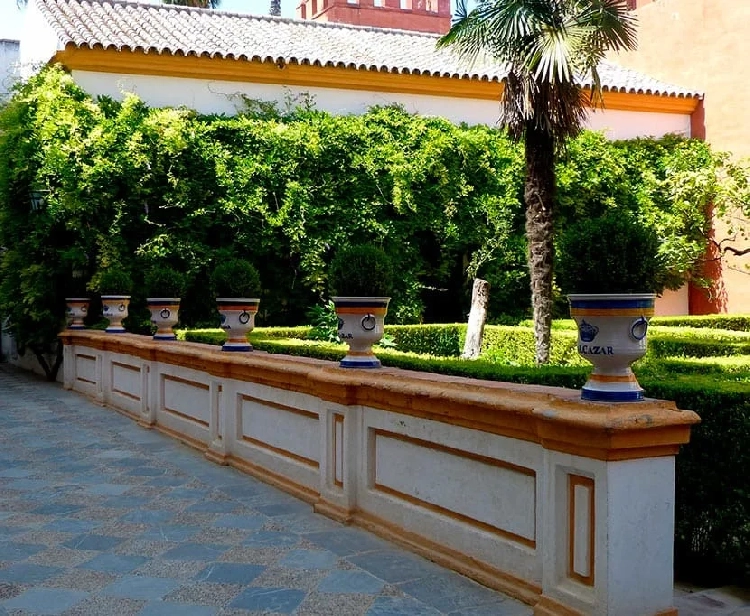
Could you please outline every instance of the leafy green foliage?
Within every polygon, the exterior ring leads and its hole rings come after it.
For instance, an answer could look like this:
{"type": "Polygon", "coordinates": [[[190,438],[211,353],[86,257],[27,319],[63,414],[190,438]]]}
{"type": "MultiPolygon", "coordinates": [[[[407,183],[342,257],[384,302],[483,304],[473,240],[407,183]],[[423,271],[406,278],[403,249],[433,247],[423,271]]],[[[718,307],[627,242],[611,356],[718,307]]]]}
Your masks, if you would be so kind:
{"type": "Polygon", "coordinates": [[[659,254],[659,240],[655,230],[634,219],[626,212],[610,210],[602,216],[578,221],[565,231],[560,239],[558,251],[559,258],[558,283],[565,293],[660,293],[664,287],[663,261],[659,254]]]}
{"type": "Polygon", "coordinates": [[[144,284],[146,295],[152,297],[181,298],[185,293],[187,286],[187,278],[183,273],[167,265],[156,265],[147,271],[144,277],[144,284]]]}
{"type": "Polygon", "coordinates": [[[352,245],[337,251],[329,266],[328,282],[331,295],[335,295],[351,297],[389,297],[393,288],[393,263],[383,249],[370,245],[352,245]]]}
{"type": "Polygon", "coordinates": [[[308,338],[312,340],[319,340],[334,343],[339,342],[338,333],[338,317],[336,313],[335,306],[332,300],[328,300],[324,304],[312,306],[308,311],[306,316],[312,327],[309,333],[308,338]]]}
{"type": "Polygon", "coordinates": [[[239,259],[229,259],[219,263],[215,268],[211,278],[213,288],[217,297],[228,298],[259,298],[261,293],[261,280],[257,269],[247,261],[239,259]]]}
{"type": "MultiPolygon", "coordinates": [[[[463,322],[470,303],[471,275],[490,280],[489,322],[528,316],[530,304],[522,198],[524,152],[501,131],[485,127],[458,127],[442,119],[414,116],[397,107],[377,107],[360,116],[334,117],[308,106],[280,110],[271,105],[257,105],[238,117],[202,116],[186,109],[150,109],[137,98],[91,100],[62,69],[48,68],[22,85],[0,115],[0,219],[0,313],[10,317],[10,326],[21,348],[28,344],[54,351],[55,335],[64,322],[64,296],[84,294],[81,287],[98,288],[98,272],[120,265],[133,275],[132,319],[147,322],[143,276],[153,263],[166,263],[188,274],[189,282],[181,303],[181,318],[187,326],[218,324],[213,298],[208,291],[213,268],[231,256],[262,265],[263,299],[258,325],[290,325],[304,322],[306,312],[324,299],[328,285],[328,266],[337,248],[358,244],[383,245],[397,273],[388,318],[391,323],[463,322]],[[32,211],[28,196],[33,189],[44,192],[44,207],[32,211]]],[[[664,188],[674,173],[683,178],[697,161],[703,173],[721,174],[721,160],[701,142],[676,138],[612,143],[593,133],[582,133],[558,166],[561,205],[558,223],[564,228],[587,214],[577,203],[606,210],[613,204],[624,204],[657,232],[662,246],[676,246],[665,253],[669,274],[695,276],[706,239],[700,232],[708,218],[701,208],[715,189],[696,181],[688,197],[664,188]],[[686,248],[674,242],[689,228],[695,230],[686,248]]]]}
{"type": "Polygon", "coordinates": [[[128,295],[132,292],[133,282],[129,273],[122,269],[114,267],[111,267],[100,272],[96,275],[92,283],[95,290],[98,290],[101,295],[128,295]]]}

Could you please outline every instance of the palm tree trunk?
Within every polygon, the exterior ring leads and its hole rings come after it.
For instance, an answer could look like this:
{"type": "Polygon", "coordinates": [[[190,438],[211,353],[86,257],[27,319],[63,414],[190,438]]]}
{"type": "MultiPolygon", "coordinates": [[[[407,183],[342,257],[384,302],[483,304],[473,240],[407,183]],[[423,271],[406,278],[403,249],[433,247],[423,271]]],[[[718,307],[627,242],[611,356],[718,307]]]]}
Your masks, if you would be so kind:
{"type": "Polygon", "coordinates": [[[526,232],[528,244],[528,262],[530,275],[535,339],[535,361],[537,365],[549,363],[550,353],[553,295],[552,291],[554,248],[553,241],[553,215],[555,195],[555,175],[554,168],[555,154],[553,137],[529,122],[526,127],[525,136],[525,153],[526,175],[524,196],[526,208],[526,232]]]}

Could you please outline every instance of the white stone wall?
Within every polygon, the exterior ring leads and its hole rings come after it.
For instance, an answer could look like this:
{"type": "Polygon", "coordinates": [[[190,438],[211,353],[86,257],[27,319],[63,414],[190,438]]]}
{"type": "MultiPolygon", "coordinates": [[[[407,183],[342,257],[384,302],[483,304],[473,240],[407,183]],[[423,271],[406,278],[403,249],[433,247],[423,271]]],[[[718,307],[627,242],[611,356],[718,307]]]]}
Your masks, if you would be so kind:
{"type": "MultiPolygon", "coordinates": [[[[130,75],[74,70],[73,75],[77,83],[92,95],[106,95],[121,100],[125,93],[133,92],[151,106],[183,106],[205,113],[222,113],[233,115],[244,106],[243,96],[258,100],[278,102],[283,110],[287,100],[302,100],[306,97],[312,97],[315,107],[333,114],[361,114],[374,105],[401,104],[410,112],[447,118],[456,123],[496,125],[499,113],[498,102],[477,99],[312,87],[303,87],[144,75],[130,75]]],[[[661,136],[669,133],[690,134],[690,115],[684,114],[606,110],[591,113],[588,124],[591,129],[604,131],[610,139],[625,139],[642,136],[661,136]]]]}
{"type": "MultiPolygon", "coordinates": [[[[599,616],[651,616],[672,614],[672,548],[674,532],[674,449],[630,459],[627,448],[595,453],[565,453],[555,442],[616,409],[582,403],[568,390],[472,381],[389,369],[368,372],[343,370],[329,362],[275,355],[223,353],[209,346],[185,343],[160,343],[126,333],[114,336],[94,332],[66,333],[64,385],[127,413],[145,427],[155,427],[204,451],[207,458],[237,467],[300,496],[333,518],[359,524],[538,607],[534,613],[599,616]],[[558,415],[573,407],[578,427],[566,423],[557,427],[558,415]]],[[[595,452],[600,435],[607,442],[618,440],[618,426],[641,422],[644,415],[654,416],[653,425],[637,430],[655,430],[679,418],[666,416],[660,402],[618,407],[625,414],[601,423],[601,431],[582,438],[584,452],[595,452]]]]}

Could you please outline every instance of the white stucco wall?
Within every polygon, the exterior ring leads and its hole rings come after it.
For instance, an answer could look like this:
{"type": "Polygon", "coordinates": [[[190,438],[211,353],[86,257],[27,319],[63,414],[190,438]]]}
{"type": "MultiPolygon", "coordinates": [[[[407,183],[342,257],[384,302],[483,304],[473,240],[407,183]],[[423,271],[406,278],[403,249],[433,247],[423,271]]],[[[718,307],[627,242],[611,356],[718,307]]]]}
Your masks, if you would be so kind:
{"type": "Polygon", "coordinates": [[[0,39],[0,100],[7,96],[10,89],[18,78],[19,48],[19,41],[3,39],[0,39]]]}
{"type": "MultiPolygon", "coordinates": [[[[494,101],[437,96],[273,85],[142,75],[131,75],[81,71],[75,70],[72,74],[78,84],[93,95],[106,95],[120,100],[126,92],[133,92],[151,106],[183,106],[205,113],[217,113],[234,114],[243,107],[243,96],[266,101],[278,101],[282,108],[287,100],[312,95],[316,107],[334,114],[363,113],[371,106],[400,103],[410,112],[443,117],[457,123],[494,125],[498,117],[498,103],[494,101]]],[[[599,110],[590,115],[589,128],[603,131],[611,139],[626,139],[641,136],[659,136],[669,133],[690,134],[690,116],[686,114],[657,113],[610,110],[599,110]]]]}

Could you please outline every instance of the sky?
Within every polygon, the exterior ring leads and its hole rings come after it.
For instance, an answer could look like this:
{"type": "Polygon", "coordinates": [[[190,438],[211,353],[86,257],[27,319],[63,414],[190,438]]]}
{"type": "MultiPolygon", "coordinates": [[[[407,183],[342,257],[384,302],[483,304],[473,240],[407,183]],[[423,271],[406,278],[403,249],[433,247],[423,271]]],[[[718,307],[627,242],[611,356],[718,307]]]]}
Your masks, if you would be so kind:
{"type": "MultiPolygon", "coordinates": [[[[22,26],[24,10],[18,8],[15,0],[0,0],[0,39],[19,39],[22,26]]],[[[221,10],[244,13],[268,14],[270,6],[270,0],[222,0],[221,10]]],[[[288,17],[295,17],[298,0],[281,0],[282,15],[288,17]]]]}

